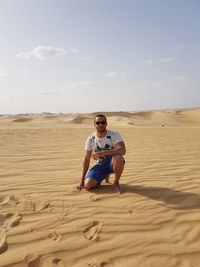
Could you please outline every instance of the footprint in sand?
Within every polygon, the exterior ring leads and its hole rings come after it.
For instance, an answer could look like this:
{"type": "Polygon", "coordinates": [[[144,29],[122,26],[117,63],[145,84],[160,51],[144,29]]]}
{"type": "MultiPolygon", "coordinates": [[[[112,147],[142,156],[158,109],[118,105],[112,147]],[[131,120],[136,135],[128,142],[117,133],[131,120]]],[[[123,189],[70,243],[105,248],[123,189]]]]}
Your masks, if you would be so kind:
{"type": "Polygon", "coordinates": [[[31,199],[31,196],[14,196],[10,198],[16,203],[14,204],[19,204],[21,208],[22,211],[33,211],[38,212],[48,208],[50,208],[52,207],[48,201],[36,201],[31,199]]]}
{"type": "Polygon", "coordinates": [[[44,202],[35,202],[34,205],[34,210],[37,211],[41,211],[48,208],[50,205],[47,201],[42,201],[44,202]]]}
{"type": "Polygon", "coordinates": [[[92,201],[97,201],[101,198],[99,198],[94,195],[93,195],[88,198],[92,201]]]}
{"type": "Polygon", "coordinates": [[[0,225],[2,229],[0,232],[0,254],[6,251],[8,247],[7,244],[7,240],[6,242],[7,237],[6,233],[8,232],[10,228],[14,227],[19,224],[20,220],[22,219],[22,215],[18,213],[15,214],[9,213],[5,214],[0,214],[0,225]]]}
{"type": "Polygon", "coordinates": [[[6,214],[0,214],[0,226],[3,226],[7,218],[8,218],[13,215],[11,214],[13,213],[8,213],[6,214]]]}
{"type": "Polygon", "coordinates": [[[18,225],[22,218],[22,215],[19,213],[17,213],[12,216],[11,217],[8,223],[8,227],[11,228],[9,227],[14,227],[18,225]]]}
{"type": "Polygon", "coordinates": [[[57,232],[58,231],[54,231],[47,236],[50,238],[54,241],[58,241],[62,239],[62,235],[57,232]]]}
{"type": "Polygon", "coordinates": [[[37,211],[35,212],[41,211],[48,208],[51,205],[48,202],[44,201],[45,202],[40,201],[36,202],[38,201],[27,200],[25,200],[21,202],[23,212],[24,211],[37,211]]]}
{"type": "Polygon", "coordinates": [[[7,230],[8,230],[12,227],[14,227],[19,224],[20,220],[22,219],[22,215],[19,213],[11,214],[13,213],[8,213],[6,214],[0,214],[0,227],[1,225],[7,230]]]}
{"type": "Polygon", "coordinates": [[[105,261],[104,261],[100,263],[100,267],[109,267],[113,266],[113,265],[105,261]]]}
{"type": "Polygon", "coordinates": [[[133,211],[132,210],[128,210],[130,216],[134,215],[133,214],[133,211]]]}
{"type": "Polygon", "coordinates": [[[98,267],[96,266],[103,267],[112,267],[113,265],[105,261],[104,261],[99,264],[101,265],[97,265],[93,263],[88,263],[88,267],[98,267]]]}
{"type": "Polygon", "coordinates": [[[95,221],[91,223],[83,232],[84,238],[90,240],[98,240],[99,238],[99,236],[98,236],[101,230],[103,224],[101,222],[95,221]]]}
{"type": "Polygon", "coordinates": [[[133,217],[131,216],[140,217],[141,215],[141,214],[137,212],[133,212],[130,208],[130,210],[128,210],[130,216],[133,217]]]}
{"type": "Polygon", "coordinates": [[[9,196],[5,196],[7,197],[0,198],[0,206],[7,204],[11,199],[11,197],[9,196]]]}
{"type": "Polygon", "coordinates": [[[46,256],[39,257],[28,263],[28,267],[66,267],[66,266],[62,260],[57,257],[53,255],[44,255],[46,256]]]}
{"type": "Polygon", "coordinates": [[[97,265],[93,263],[88,263],[88,267],[97,267],[97,265]]]}
{"type": "Polygon", "coordinates": [[[7,245],[7,239],[6,241],[7,238],[5,229],[4,229],[0,231],[0,254],[6,251],[8,246],[7,245]]]}

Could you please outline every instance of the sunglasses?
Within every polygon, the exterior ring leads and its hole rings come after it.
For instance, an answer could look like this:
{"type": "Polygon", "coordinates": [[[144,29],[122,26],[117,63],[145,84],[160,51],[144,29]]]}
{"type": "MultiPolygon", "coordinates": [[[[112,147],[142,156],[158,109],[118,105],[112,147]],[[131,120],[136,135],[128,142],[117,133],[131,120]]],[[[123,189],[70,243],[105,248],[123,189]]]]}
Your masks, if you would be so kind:
{"type": "Polygon", "coordinates": [[[97,125],[101,125],[99,124],[104,125],[106,124],[106,121],[96,121],[95,124],[97,125]]]}

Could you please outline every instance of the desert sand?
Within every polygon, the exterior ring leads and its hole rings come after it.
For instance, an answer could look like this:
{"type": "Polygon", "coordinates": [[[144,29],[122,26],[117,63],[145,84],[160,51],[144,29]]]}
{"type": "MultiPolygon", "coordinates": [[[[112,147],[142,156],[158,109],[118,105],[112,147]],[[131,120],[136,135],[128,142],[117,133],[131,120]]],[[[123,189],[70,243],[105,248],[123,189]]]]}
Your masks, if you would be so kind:
{"type": "Polygon", "coordinates": [[[112,184],[105,184],[89,192],[85,190],[78,191],[74,188],[80,179],[85,140],[90,133],[94,131],[93,124],[93,114],[30,114],[6,115],[0,115],[0,266],[9,267],[95,267],[178,267],[199,266],[200,256],[200,109],[165,110],[138,112],[104,112],[108,117],[108,129],[120,131],[127,148],[125,169],[121,179],[121,183],[125,191],[122,195],[116,193],[112,184]]]}

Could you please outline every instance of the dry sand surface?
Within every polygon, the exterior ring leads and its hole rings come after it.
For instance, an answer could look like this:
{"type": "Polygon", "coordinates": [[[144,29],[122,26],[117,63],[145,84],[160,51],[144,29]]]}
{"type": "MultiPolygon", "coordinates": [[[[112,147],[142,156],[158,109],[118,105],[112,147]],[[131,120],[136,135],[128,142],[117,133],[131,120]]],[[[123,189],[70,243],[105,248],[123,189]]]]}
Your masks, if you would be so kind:
{"type": "Polygon", "coordinates": [[[85,139],[93,131],[92,120],[93,114],[24,114],[13,116],[0,116],[0,262],[0,266],[9,267],[77,267],[178,267],[199,266],[200,256],[200,109],[186,109],[184,110],[166,110],[130,113],[126,112],[108,113],[109,129],[119,131],[123,137],[127,147],[126,163],[121,182],[125,190],[122,195],[115,193],[112,184],[105,184],[91,192],[75,190],[75,186],[79,181],[81,173],[85,139]]]}

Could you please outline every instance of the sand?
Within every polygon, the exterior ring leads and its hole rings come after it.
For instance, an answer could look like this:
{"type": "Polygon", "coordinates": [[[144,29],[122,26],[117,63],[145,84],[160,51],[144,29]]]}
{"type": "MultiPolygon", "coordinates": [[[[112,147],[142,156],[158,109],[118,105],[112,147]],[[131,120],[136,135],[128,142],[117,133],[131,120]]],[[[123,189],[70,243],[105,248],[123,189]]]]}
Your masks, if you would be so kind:
{"type": "Polygon", "coordinates": [[[121,195],[116,193],[112,184],[105,184],[89,193],[85,190],[79,191],[74,188],[80,179],[85,139],[93,130],[92,119],[94,114],[20,114],[13,116],[0,116],[0,266],[9,267],[53,267],[57,266],[82,267],[108,267],[112,266],[121,267],[182,267],[199,266],[200,256],[200,140],[200,109],[184,109],[180,110],[166,110],[142,112],[127,112],[107,113],[109,123],[108,129],[119,131],[123,137],[127,147],[125,170],[121,179],[125,192],[121,195]]]}

